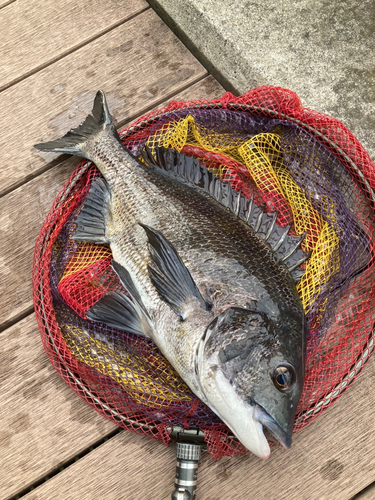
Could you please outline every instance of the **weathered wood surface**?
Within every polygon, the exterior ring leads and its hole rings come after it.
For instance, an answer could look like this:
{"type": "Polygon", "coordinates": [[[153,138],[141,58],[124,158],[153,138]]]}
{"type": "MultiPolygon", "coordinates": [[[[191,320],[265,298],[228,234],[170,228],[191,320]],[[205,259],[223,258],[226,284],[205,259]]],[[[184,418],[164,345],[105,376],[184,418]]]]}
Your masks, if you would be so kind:
{"type": "MultiPolygon", "coordinates": [[[[366,489],[355,496],[352,500],[374,500],[375,498],[375,483],[369,485],[366,489]]],[[[372,476],[373,479],[375,479],[375,472],[372,476]]]]}
{"type": "Polygon", "coordinates": [[[19,0],[3,8],[0,16],[0,51],[1,55],[0,76],[0,91],[10,85],[69,53],[149,7],[145,0],[112,0],[104,2],[100,0],[82,0],[78,2],[65,2],[61,4],[53,0],[44,0],[40,2],[31,2],[27,0],[19,0]]]}
{"type": "Polygon", "coordinates": [[[7,6],[16,1],[18,0],[0,0],[0,9],[1,9],[7,6]]]}
{"type": "MultiPolygon", "coordinates": [[[[197,500],[231,500],[235,499],[280,500],[348,500],[366,486],[374,474],[375,460],[375,441],[373,417],[374,401],[372,395],[375,381],[375,359],[373,357],[348,392],[314,422],[294,437],[292,448],[287,452],[279,448],[273,448],[270,459],[264,462],[251,454],[212,461],[208,454],[204,454],[199,467],[197,495],[197,500]]],[[[153,442],[148,438],[122,432],[26,496],[24,500],[49,500],[53,499],[76,500],[90,500],[95,497],[107,500],[168,499],[173,489],[175,460],[173,447],[166,448],[161,443],[153,442]]]]}
{"type": "Polygon", "coordinates": [[[79,398],[63,381],[55,371],[44,352],[34,314],[32,314],[0,334],[0,423],[0,499],[8,498],[59,466],[63,462],[73,457],[116,428],[117,427],[98,414],[79,398]]]}
{"type": "Polygon", "coordinates": [[[48,67],[0,93],[0,109],[10,110],[0,115],[0,149],[2,153],[0,175],[0,196],[11,189],[42,172],[55,155],[50,153],[42,153],[32,148],[34,144],[60,137],[68,129],[78,125],[91,110],[94,96],[98,89],[105,90],[114,121],[118,124],[132,119],[200,80],[208,73],[157,16],[153,11],[148,10],[48,67]]]}
{"type": "Polygon", "coordinates": [[[79,159],[73,158],[63,163],[0,199],[0,280],[2,285],[0,289],[0,323],[3,327],[32,307],[31,273],[33,252],[36,239],[45,218],[57,194],[75,166],[79,163],[79,159]]]}
{"type": "MultiPolygon", "coordinates": [[[[0,196],[9,193],[0,200],[0,328],[31,311],[31,262],[35,238],[56,194],[79,159],[60,160],[33,150],[33,143],[55,138],[79,123],[91,109],[93,96],[99,87],[106,91],[116,124],[120,125],[171,98],[184,100],[202,97],[217,97],[223,91],[167,28],[142,0],[115,0],[57,4],[47,0],[43,2],[0,0],[1,55],[0,82],[0,104],[2,109],[0,147],[2,158],[0,173],[0,196]]],[[[293,447],[288,454],[276,448],[266,464],[250,455],[213,462],[207,454],[203,457],[199,473],[198,500],[243,498],[303,500],[348,500],[374,480],[373,389],[375,374],[374,358],[345,396],[314,423],[295,437],[293,447]]],[[[77,397],[55,373],[42,349],[34,318],[30,315],[0,334],[0,499],[7,499],[110,433],[114,427],[77,397]]],[[[173,448],[124,431],[24,497],[28,500],[72,499],[169,498],[172,491],[175,461],[173,448]]],[[[375,499],[375,489],[370,486],[358,499],[375,499]]]]}
{"type": "MultiPolygon", "coordinates": [[[[0,281],[2,285],[0,289],[0,328],[8,324],[24,313],[32,308],[31,272],[33,251],[36,239],[45,218],[58,192],[73,170],[80,163],[80,158],[69,158],[0,199],[0,281]],[[22,217],[18,217],[20,210],[22,210],[22,217]]],[[[173,96],[177,100],[185,100],[202,98],[217,97],[224,93],[222,87],[211,77],[206,77],[200,82],[173,96]]],[[[70,128],[67,115],[61,124],[61,134],[70,128]]],[[[168,103],[164,102],[161,106],[168,103]]]]}

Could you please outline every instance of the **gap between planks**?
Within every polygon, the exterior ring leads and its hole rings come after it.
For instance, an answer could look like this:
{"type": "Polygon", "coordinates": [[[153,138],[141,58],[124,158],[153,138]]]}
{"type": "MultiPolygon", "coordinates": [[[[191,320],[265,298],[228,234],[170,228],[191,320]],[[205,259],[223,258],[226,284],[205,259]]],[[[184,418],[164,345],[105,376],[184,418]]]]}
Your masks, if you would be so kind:
{"type": "MultiPolygon", "coordinates": [[[[29,175],[13,185],[8,190],[4,190],[0,195],[0,199],[6,196],[12,192],[43,174],[59,164],[69,159],[71,155],[65,154],[61,154],[53,160],[46,164],[45,168],[39,170],[34,173],[29,175]]],[[[165,106],[171,100],[176,96],[174,92],[157,101],[142,111],[142,115],[146,114],[154,109],[165,106]]],[[[184,86],[182,86],[179,92],[183,92],[196,84],[198,84],[206,79],[210,75],[206,74],[199,76],[184,86]]],[[[117,130],[120,130],[131,124],[134,121],[141,115],[135,113],[134,116],[130,115],[130,117],[125,120],[119,121],[116,125],[117,130]]],[[[221,92],[222,93],[226,92],[222,87],[221,92]]]]}
{"type": "MultiPolygon", "coordinates": [[[[226,457],[214,462],[207,452],[203,454],[198,471],[198,483],[197,496],[199,500],[246,498],[256,498],[260,500],[274,499],[283,500],[348,500],[366,485],[373,474],[375,459],[373,452],[375,441],[373,430],[373,399],[371,395],[375,370],[375,361],[373,357],[364,368],[366,374],[361,374],[348,391],[329,409],[308,426],[294,436],[294,442],[291,449],[286,451],[274,445],[269,460],[262,461],[250,453],[230,458],[226,457]],[[358,404],[361,409],[361,422],[358,426],[358,404]]],[[[94,498],[103,498],[107,500],[147,498],[169,498],[173,490],[175,462],[174,448],[165,446],[146,437],[125,432],[119,434],[30,493],[25,496],[25,500],[48,500],[53,497],[53,492],[59,492],[60,497],[72,500],[90,500],[94,498]]]]}
{"type": "Polygon", "coordinates": [[[1,92],[24,80],[29,77],[37,73],[58,61],[63,58],[73,53],[104,35],[109,32],[134,18],[145,11],[149,10],[149,7],[147,7],[142,10],[124,20],[119,21],[101,32],[87,39],[83,42],[60,54],[58,56],[39,66],[34,68],[30,71],[15,79],[7,84],[0,87],[0,92],[1,92]]]}
{"type": "Polygon", "coordinates": [[[36,481],[32,484],[20,491],[16,494],[12,496],[9,500],[17,500],[21,498],[31,491],[32,491],[75,463],[106,442],[121,432],[124,432],[124,429],[116,428],[98,441],[93,443],[80,453],[76,455],[67,461],[58,465],[56,469],[52,470],[46,475],[36,481]]]}
{"type": "Polygon", "coordinates": [[[374,500],[375,498],[375,482],[373,482],[349,500],[374,500]]]}
{"type": "Polygon", "coordinates": [[[112,2],[103,3],[97,0],[83,0],[77,4],[71,0],[67,0],[63,7],[56,5],[55,0],[45,0],[30,2],[26,0],[18,0],[2,11],[0,18],[0,30],[2,34],[0,41],[0,51],[2,55],[2,65],[0,69],[0,91],[9,87],[37,72],[94,40],[149,9],[148,4],[143,0],[119,0],[112,2]],[[91,15],[95,22],[90,22],[91,15]]]}
{"type": "Polygon", "coordinates": [[[20,321],[21,321],[30,315],[34,312],[34,308],[35,307],[31,306],[27,308],[24,311],[20,313],[11,320],[0,325],[0,334],[20,321]]]}
{"type": "MultiPolygon", "coordinates": [[[[3,330],[5,325],[9,326],[16,323],[19,318],[24,317],[25,311],[29,311],[32,307],[31,274],[33,250],[36,238],[56,196],[76,166],[80,163],[81,159],[76,157],[72,157],[59,163],[36,178],[26,183],[0,200],[0,254],[2,258],[0,265],[0,278],[4,288],[0,292],[0,325],[3,330]],[[17,213],[24,206],[23,218],[14,218],[13,214],[17,213]]],[[[174,99],[183,101],[191,99],[216,97],[223,93],[223,88],[209,75],[183,91],[173,95],[174,99]]],[[[164,106],[168,102],[162,102],[154,107],[164,106]]]]}
{"type": "Polygon", "coordinates": [[[17,1],[18,0],[7,0],[9,1],[4,1],[4,3],[0,4],[0,10],[17,1]]]}

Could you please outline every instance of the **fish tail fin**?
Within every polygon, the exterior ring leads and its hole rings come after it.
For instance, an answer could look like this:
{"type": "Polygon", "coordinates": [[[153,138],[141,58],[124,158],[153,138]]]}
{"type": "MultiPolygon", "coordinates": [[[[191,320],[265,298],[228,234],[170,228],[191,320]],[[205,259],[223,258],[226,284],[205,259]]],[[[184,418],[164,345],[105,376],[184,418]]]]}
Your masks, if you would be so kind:
{"type": "Polygon", "coordinates": [[[92,113],[88,115],[84,121],[77,127],[71,130],[61,138],[50,142],[34,144],[34,147],[40,151],[64,153],[80,156],[90,159],[92,159],[84,146],[88,140],[92,139],[101,132],[105,131],[119,140],[117,132],[110,115],[104,92],[98,91],[95,98],[92,113]]]}

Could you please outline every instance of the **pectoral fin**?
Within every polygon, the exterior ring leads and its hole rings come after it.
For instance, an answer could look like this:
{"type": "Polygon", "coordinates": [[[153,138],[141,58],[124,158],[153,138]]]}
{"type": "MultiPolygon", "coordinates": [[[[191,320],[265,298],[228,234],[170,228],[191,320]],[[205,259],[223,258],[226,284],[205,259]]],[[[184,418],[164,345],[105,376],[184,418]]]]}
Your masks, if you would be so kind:
{"type": "Polygon", "coordinates": [[[174,311],[184,320],[187,316],[191,299],[195,299],[204,309],[209,310],[212,306],[204,300],[191,275],[172,244],[159,232],[143,224],[140,224],[146,232],[149,243],[152,262],[149,266],[149,273],[152,282],[162,299],[169,304],[174,311]]]}

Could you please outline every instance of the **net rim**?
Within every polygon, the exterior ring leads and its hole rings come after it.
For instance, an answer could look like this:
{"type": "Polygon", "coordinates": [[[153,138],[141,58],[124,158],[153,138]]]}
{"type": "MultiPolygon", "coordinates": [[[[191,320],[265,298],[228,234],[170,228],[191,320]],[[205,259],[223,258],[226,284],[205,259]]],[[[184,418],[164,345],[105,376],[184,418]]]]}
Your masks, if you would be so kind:
{"type": "MultiPolygon", "coordinates": [[[[205,109],[209,108],[214,109],[218,108],[227,109],[232,109],[236,111],[242,110],[248,112],[260,113],[262,115],[281,118],[287,122],[290,121],[300,126],[318,139],[323,145],[327,144],[335,150],[339,158],[341,157],[348,162],[369,191],[372,200],[375,204],[375,192],[354,161],[335,143],[322,133],[310,125],[301,120],[280,111],[279,112],[263,107],[237,103],[233,102],[229,102],[225,105],[219,101],[214,103],[205,105],[199,103],[175,108],[173,111],[182,111],[192,109],[205,109]]],[[[125,139],[133,134],[157,121],[171,111],[158,111],[148,119],[140,122],[133,126],[130,126],[120,130],[119,135],[121,139],[125,139]]]]}
{"type": "MultiPolygon", "coordinates": [[[[288,122],[293,122],[315,137],[324,146],[329,145],[339,159],[343,158],[352,168],[367,188],[371,200],[375,203],[375,192],[355,162],[334,142],[314,127],[303,121],[285,113],[264,107],[242,103],[230,102],[225,103],[217,101],[212,102],[198,103],[175,107],[171,110],[156,110],[155,114],[144,120],[140,119],[134,124],[120,130],[119,134],[121,139],[127,138],[172,112],[193,109],[230,109],[280,118],[288,122]]],[[[67,366],[53,338],[44,308],[43,286],[35,282],[34,278],[37,273],[36,266],[37,261],[42,262],[52,233],[54,228],[49,226],[43,235],[44,225],[36,241],[43,237],[44,243],[39,253],[36,245],[34,254],[33,281],[34,296],[39,298],[40,309],[36,313],[41,334],[43,330],[49,343],[59,358],[61,367],[68,372],[68,378],[86,394],[93,403],[88,403],[101,413],[112,419],[120,419],[124,424],[139,428],[144,428],[156,435],[160,426],[156,421],[152,424],[144,423],[140,420],[136,421],[126,417],[103,402],[82,383],[67,366]],[[43,316],[43,322],[39,321],[38,314],[43,316]]],[[[357,361],[343,377],[341,381],[335,384],[329,392],[309,409],[304,411],[296,421],[308,424],[310,419],[320,413],[346,391],[368,362],[374,350],[374,331],[372,331],[358,356],[357,361]]],[[[76,168],[74,172],[78,174],[74,179],[70,178],[57,197],[45,221],[60,207],[62,206],[78,182],[93,162],[84,160],[76,168]]],[[[170,437],[174,436],[181,428],[165,425],[165,429],[170,437]]],[[[233,439],[232,435],[228,434],[226,439],[233,439]]],[[[52,365],[57,369],[56,363],[52,365]]],[[[60,328],[57,321],[56,325],[60,328]]]]}

